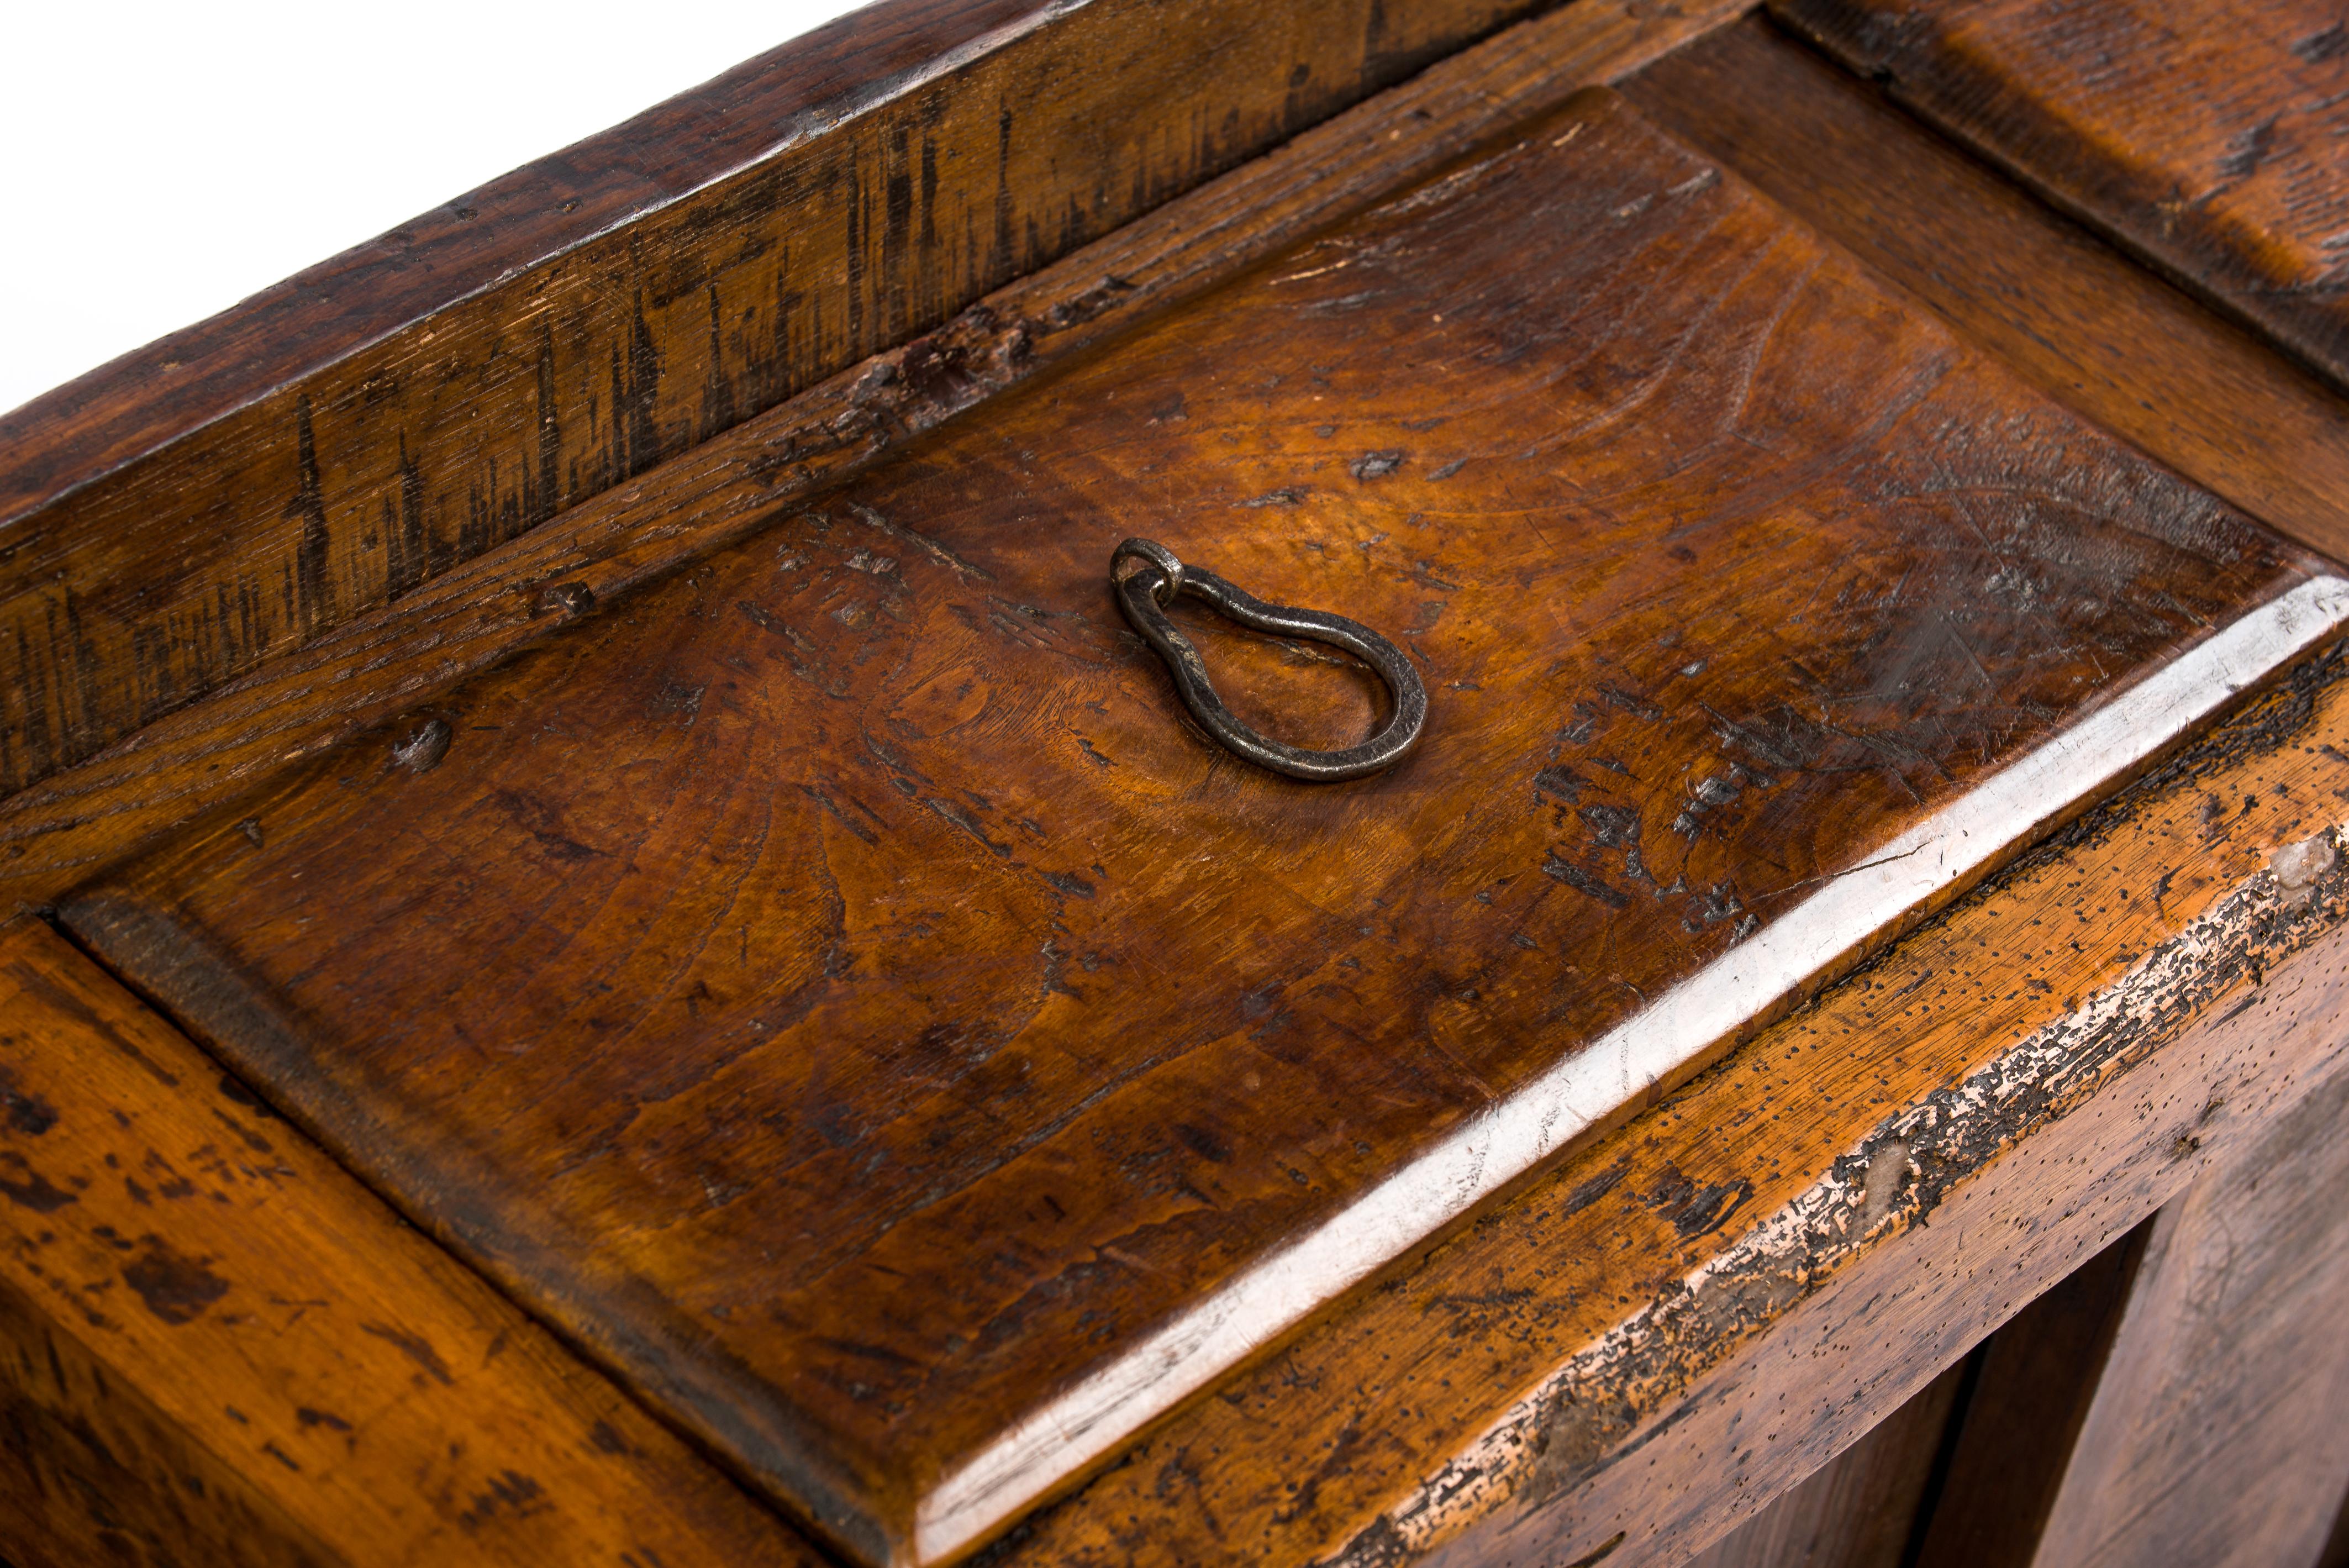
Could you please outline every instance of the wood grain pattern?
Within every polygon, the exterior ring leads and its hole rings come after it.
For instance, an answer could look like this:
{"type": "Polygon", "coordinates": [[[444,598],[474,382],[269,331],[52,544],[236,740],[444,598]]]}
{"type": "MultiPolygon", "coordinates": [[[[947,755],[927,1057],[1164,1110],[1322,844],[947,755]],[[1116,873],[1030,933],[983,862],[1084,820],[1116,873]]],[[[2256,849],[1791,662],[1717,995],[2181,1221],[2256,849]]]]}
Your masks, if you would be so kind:
{"type": "Polygon", "coordinates": [[[2349,1190],[2349,1077],[2326,1085],[2166,1209],[2155,1222],[2116,1336],[2033,1561],[2046,1568],[2149,1568],[2185,1562],[2230,1568],[2316,1568],[2349,1480],[2349,1345],[2342,1332],[2342,1302],[2349,1293],[2349,1225],[2342,1218],[2342,1195],[2349,1190]]]}
{"type": "Polygon", "coordinates": [[[982,301],[945,327],[854,366],[620,486],[605,492],[158,720],[86,762],[0,802],[0,909],[44,908],[110,859],[250,788],[258,780],[391,715],[618,596],[771,520],[778,513],[1002,390],[1075,358],[1135,321],[1185,298],[1442,164],[1581,86],[1611,79],[1743,10],[1747,0],[1713,0],[1661,10],[1583,0],[1457,55],[982,301]]]}
{"type": "Polygon", "coordinates": [[[1723,1539],[1687,1560],[1686,1568],[1902,1568],[1918,1510],[1925,1504],[1934,1462],[1967,1376],[1963,1363],[1949,1369],[1819,1469],[1723,1539]]]}
{"type": "MultiPolygon", "coordinates": [[[[1234,1333],[1258,1344],[1340,1287],[1283,1249],[1350,1225],[1487,1127],[1529,1117],[1547,1139],[1613,1113],[1715,1042],[1694,1012],[1642,1011],[1729,953],[1768,951],[1816,888],[1909,855],[1892,842],[2308,571],[2295,551],[2034,397],[1740,186],[1595,93],[1534,134],[1265,268],[378,739],[304,770],[228,826],[70,905],[74,924],[408,1205],[848,1548],[874,1560],[951,1554],[1226,1364],[1210,1338],[1157,1372],[1158,1335],[1234,1333]],[[1313,790],[1243,772],[1172,720],[1154,663],[1104,612],[1109,548],[1127,533],[1154,535],[1277,599],[1336,607],[1398,635],[1430,671],[1435,738],[1404,767],[1359,788],[1313,790]],[[1546,1099],[1548,1069],[1645,1016],[1674,1052],[1660,1067],[1610,1043],[1586,1098],[1546,1099]],[[1128,1405],[1057,1413],[1153,1366],[1128,1405]],[[1286,1293],[1288,1319],[1222,1303],[1257,1288],[1286,1293]]],[[[1368,728],[1371,693],[1348,669],[1259,640],[1209,638],[1236,704],[1317,745],[1368,728]]],[[[1470,1146],[1476,1165],[1353,1249],[1357,1269],[1410,1246],[1524,1158],[1470,1146]]],[[[2100,775],[2075,769],[1963,853],[2025,835],[2100,775]]],[[[1898,898],[1801,960],[1800,981],[1912,909],[1898,898]]],[[[1728,1217],[1727,1189],[1687,1195],[1692,1231],[1728,1217]]]]}
{"type": "Polygon", "coordinates": [[[45,926],[21,922],[0,936],[0,1550],[41,1563],[427,1565],[469,1563],[819,1566],[822,1559],[610,1386],[417,1232],[45,926]]]}
{"type": "Polygon", "coordinates": [[[2063,204],[2267,330],[2344,386],[2349,382],[2349,264],[2340,235],[2349,227],[2349,171],[2339,148],[2349,129],[2349,21],[2331,0],[2100,0],[2093,5],[2032,0],[1771,0],[1774,13],[2063,204]]]}
{"type": "Polygon", "coordinates": [[[2129,1232],[2002,1325],[1977,1355],[1978,1370],[1963,1410],[1937,1505],[1919,1538],[1915,1568],[2027,1568],[2036,1552],[2123,1314],[2152,1220],[2129,1232]]]}
{"type": "Polygon", "coordinates": [[[1622,87],[1643,112],[1723,162],[2007,363],[2045,395],[2131,441],[2204,486],[2315,549],[2349,557],[2349,400],[2264,337],[2178,290],[1901,111],[1880,92],[1754,16],[1666,56],[1622,87]]]}
{"type": "Polygon", "coordinates": [[[1567,1158],[1371,1293],[1164,1424],[1075,1495],[1022,1525],[1003,1561],[1097,1568],[1283,1561],[1379,1568],[1409,1563],[1677,1564],[1818,1468],[2026,1305],[2152,1213],[2349,1059],[2349,858],[2339,854],[2349,778],[2349,673],[2337,652],[2309,666],[2177,759],[1640,1117],[1567,1158]],[[1726,1191],[1737,1205],[1688,1226],[1691,1196],[1726,1191]]]}
{"type": "Polygon", "coordinates": [[[441,209],[7,417],[0,442],[0,794],[49,776],[177,707],[877,351],[942,324],[972,301],[1539,6],[1539,0],[1098,0],[1069,7],[1017,0],[891,0],[441,209]]]}

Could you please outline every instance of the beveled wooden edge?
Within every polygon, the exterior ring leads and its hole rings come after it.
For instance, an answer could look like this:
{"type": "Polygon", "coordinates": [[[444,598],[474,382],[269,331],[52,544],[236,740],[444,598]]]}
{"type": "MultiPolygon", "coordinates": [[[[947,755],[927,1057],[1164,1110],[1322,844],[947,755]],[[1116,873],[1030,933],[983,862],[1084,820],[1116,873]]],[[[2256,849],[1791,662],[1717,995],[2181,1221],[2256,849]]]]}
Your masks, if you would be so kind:
{"type": "Polygon", "coordinates": [[[1871,861],[1836,879],[1608,1033],[1474,1116],[1356,1202],[1245,1272],[1019,1423],[923,1499],[916,1518],[916,1560],[941,1562],[967,1551],[1048,1492],[1368,1277],[1425,1241],[1581,1137],[1613,1124],[1689,1075],[1861,953],[1872,940],[1931,909],[2185,737],[2241,692],[2349,624],[2349,580],[2320,576],[2251,611],[1886,845],[1871,861]]]}
{"type": "Polygon", "coordinates": [[[543,265],[576,245],[691,196],[719,180],[828,133],[1081,8],[1028,0],[875,0],[615,126],[500,177],[269,287],[210,317],[123,355],[0,415],[0,537],[16,519],[393,333],[414,327],[451,304],[543,265]]]}
{"type": "Polygon", "coordinates": [[[2338,643],[2292,670],[2190,746],[1666,1098],[1542,1171],[1366,1294],[1160,1425],[1081,1490],[1015,1528],[997,1561],[1061,1564],[1309,1561],[1330,1567],[1595,1562],[1614,1551],[1661,1563],[1697,1549],[1816,1469],[2016,1311],[2349,1060],[2349,649],[2338,643]]]}
{"type": "Polygon", "coordinates": [[[258,784],[271,774],[383,721],[618,596],[746,535],[920,435],[1443,165],[1584,86],[1616,79],[1749,9],[1753,0],[1710,0],[1657,14],[1582,0],[1462,52],[976,304],[945,327],[866,360],[422,585],[395,603],[367,612],[0,803],[0,910],[47,908],[74,884],[258,784]]]}
{"type": "Polygon", "coordinates": [[[0,790],[36,784],[178,708],[862,359],[944,322],[966,305],[1553,0],[1290,0],[1271,7],[1234,0],[887,0],[608,134],[537,164],[36,406],[0,430],[0,790]]]}
{"type": "Polygon", "coordinates": [[[1622,85],[1634,105],[1688,145],[1708,152],[2023,377],[2047,397],[2127,441],[2251,515],[2336,560],[2349,559],[2349,399],[2259,331],[2165,279],[1902,108],[1886,88],[1859,77],[1756,12],[1658,61],[1622,85]]]}
{"type": "MultiPolygon", "coordinates": [[[[0,1406],[40,1449],[0,1477],[0,1521],[35,1513],[69,1561],[108,1561],[143,1539],[159,1561],[429,1565],[451,1562],[823,1566],[823,1555],[423,1235],[46,925],[23,919],[0,928],[0,1406]]],[[[0,1541],[2,1552],[45,1542],[0,1541]]]]}

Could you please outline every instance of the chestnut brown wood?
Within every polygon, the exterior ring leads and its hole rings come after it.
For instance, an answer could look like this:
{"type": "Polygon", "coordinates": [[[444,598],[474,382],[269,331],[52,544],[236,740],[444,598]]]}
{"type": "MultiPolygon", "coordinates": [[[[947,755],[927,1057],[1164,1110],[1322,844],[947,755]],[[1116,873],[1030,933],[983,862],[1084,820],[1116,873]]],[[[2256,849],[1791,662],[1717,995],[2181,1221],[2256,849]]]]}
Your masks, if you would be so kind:
{"type": "MultiPolygon", "coordinates": [[[[1618,1547],[1621,1563],[1676,1527],[1756,1505],[1864,1429],[1949,1358],[2232,1147],[2335,1059],[2344,959],[2335,931],[2349,906],[2338,867],[2294,854],[2282,877],[2261,866],[2330,816],[2349,784],[2349,713],[2319,666],[2014,869],[1630,1127],[1580,1153],[1382,1291],[1176,1420],[1075,1497],[1018,1532],[1003,1561],[1046,1563],[1305,1561],[1331,1554],[1359,1530],[1378,1563],[1416,1555],[1409,1534],[1366,1521],[1490,1423],[1491,1399],[1588,1347],[1575,1387],[1616,1418],[1594,1435],[1629,1461],[1601,1468],[1640,1536],[1618,1547]],[[1688,1237],[1655,1207],[1658,1190],[1727,1179],[1756,1186],[1742,1212],[1796,1234],[1794,1250],[1751,1249],[1721,1271],[1710,1307],[1685,1298],[1687,1271],[1731,1252],[1734,1225],[1688,1237]],[[1870,1199],[1870,1154],[1918,1162],[1912,1189],[1870,1199]],[[1977,1099],[1947,1089],[1966,1079],[2002,1087],[1977,1099]],[[1922,1123],[1942,1134],[1919,1148],[1908,1130],[1922,1123]],[[1881,1205],[1884,1223],[1837,1223],[1881,1205]],[[2080,910],[2118,918],[2082,927],[2080,910]]],[[[250,1228],[220,1238],[231,1252],[254,1237],[250,1228]]],[[[1495,1501],[1471,1485],[1470,1513],[1495,1501]]]]}
{"type": "Polygon", "coordinates": [[[2342,1302],[2349,1293],[2349,1231],[2340,1203],[2349,1179],[2349,1078],[2328,1085],[2165,1210],[2154,1224],[2122,1323],[2034,1559],[2044,1568],[2157,1568],[2187,1562],[2234,1568],[2316,1568],[2349,1480],[2349,1428],[2340,1415],[2349,1397],[2349,1340],[2342,1334],[2342,1302]]]}
{"type": "MultiPolygon", "coordinates": [[[[1456,1214],[1450,1190],[1400,1200],[1494,1116],[1579,1127],[1690,1069],[1716,1034],[1630,1055],[1650,998],[1800,983],[1917,901],[1889,901],[1784,980],[1730,977],[1799,920],[1807,891],[1912,854],[1890,846],[2310,572],[2298,553],[2033,395],[1736,182],[1595,93],[1531,135],[1275,263],[404,725],[300,772],[230,825],[68,906],[76,927],[409,1208],[845,1547],[876,1561],[954,1554],[1218,1368],[1220,1314],[1258,1343],[1290,1323],[1250,1291],[1315,1304],[1351,1281],[1287,1250],[1322,1226],[1370,1226],[1353,1254],[1390,1257],[1456,1214]],[[1166,540],[1271,597],[1340,609],[1408,643],[1437,700],[1429,742],[1403,767],[1365,786],[1316,790],[1243,770],[1176,721],[1154,664],[1106,613],[1109,547],[1134,532],[1166,540]],[[1551,1092],[1546,1071],[1591,1046],[1626,1082],[1551,1092]],[[1171,1333],[1207,1336],[1171,1375],[1154,1366],[1171,1333]]],[[[1209,657],[1244,703],[1319,745],[1369,727],[1369,688],[1343,668],[1211,633],[1209,657]]],[[[2104,775],[2072,763],[1963,854],[2027,836],[2104,775]]],[[[1738,1212],[1734,1188],[1699,1186],[1657,1202],[1696,1234],[1738,1212]]]]}
{"type": "Polygon", "coordinates": [[[110,1564],[349,1564],[356,1568],[491,1563],[820,1567],[822,1558],[378,1199],[45,926],[23,921],[0,934],[0,1550],[25,1568],[110,1564]]]}
{"type": "Polygon", "coordinates": [[[0,909],[41,908],[138,844],[238,794],[280,768],[388,717],[636,586],[767,522],[785,507],[1007,388],[1078,355],[1130,323],[1200,290],[1420,175],[1581,86],[1611,79],[1743,10],[1746,0],[1713,0],[1661,10],[1583,0],[1468,49],[985,299],[945,327],[856,365],[616,488],[608,489],[166,715],[86,761],[0,802],[0,909]]]}
{"type": "Polygon", "coordinates": [[[0,794],[47,777],[180,706],[877,351],[938,326],[968,304],[1540,5],[1538,0],[1107,1],[1053,7],[1024,0],[889,0],[439,210],[6,416],[0,432],[0,794]]]}
{"type": "Polygon", "coordinates": [[[2007,363],[2044,394],[2112,431],[2256,516],[2335,558],[2349,555],[2349,399],[2267,340],[2181,292],[1889,103],[1881,92],[1756,16],[1693,41],[1623,85],[1642,111],[1725,164],[2007,363]]]}
{"type": "Polygon", "coordinates": [[[1773,12],[2064,205],[2272,333],[2344,385],[2349,385],[2349,166],[2340,151],[2349,125],[2349,20],[2331,0],[2096,0],[2096,4],[2051,5],[2043,0],[1772,0],[1773,12]]]}

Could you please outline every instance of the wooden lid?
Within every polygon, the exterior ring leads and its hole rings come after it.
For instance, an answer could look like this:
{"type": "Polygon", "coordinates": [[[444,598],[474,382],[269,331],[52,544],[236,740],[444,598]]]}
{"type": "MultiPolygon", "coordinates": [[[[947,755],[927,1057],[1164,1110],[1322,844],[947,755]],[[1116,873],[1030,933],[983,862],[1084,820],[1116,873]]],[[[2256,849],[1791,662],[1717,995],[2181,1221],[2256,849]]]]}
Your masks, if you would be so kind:
{"type": "MultiPolygon", "coordinates": [[[[2342,618],[2344,587],[2235,513],[2033,394],[1723,172],[1598,92],[1527,138],[1179,311],[380,737],[305,770],[236,825],[175,848],[67,911],[87,937],[406,1207],[845,1548],[875,1563],[965,1552],[1178,1402],[1588,1128],[1619,1116],[2130,768],[2342,618]],[[1389,774],[1320,787],[1258,772],[1206,742],[1111,603],[1110,550],[1148,535],[1263,597],[1352,616],[1408,649],[1431,691],[1427,739],[1389,774]]],[[[1312,648],[1239,635],[1178,609],[1242,716],[1302,744],[1340,745],[1372,727],[1377,685],[1312,648]]],[[[1685,1227],[1736,1225],[1740,1193],[1688,1193],[1685,1227]]]]}

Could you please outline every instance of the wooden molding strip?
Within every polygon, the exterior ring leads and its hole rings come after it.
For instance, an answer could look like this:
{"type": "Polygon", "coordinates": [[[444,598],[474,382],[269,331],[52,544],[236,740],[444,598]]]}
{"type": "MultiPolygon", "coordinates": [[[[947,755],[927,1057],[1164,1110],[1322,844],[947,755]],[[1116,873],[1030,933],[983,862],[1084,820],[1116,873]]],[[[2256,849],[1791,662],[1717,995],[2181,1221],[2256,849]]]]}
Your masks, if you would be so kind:
{"type": "Polygon", "coordinates": [[[1283,1561],[1347,1567],[1682,1560],[1806,1476],[2017,1311],[2349,1063],[2349,865],[2339,802],[2349,789],[2349,686],[2336,644],[2168,762],[1628,1124],[1576,1149],[1387,1282],[1163,1424],[1075,1494],[1015,1528],[1005,1562],[1089,1568],[1283,1561]]]}
{"type": "Polygon", "coordinates": [[[1659,1086],[1682,1083],[1725,1041],[1737,1040],[1886,930],[1929,910],[2046,830],[2054,814],[2112,787],[2253,684],[2349,623],[2349,581],[2329,576],[2310,580],[2234,623],[1889,843],[1871,863],[1837,878],[1620,1024],[1472,1119],[1326,1223],[1247,1272],[1019,1424],[925,1498],[917,1521],[917,1559],[951,1557],[1032,1504],[1053,1480],[1110,1451],[1329,1301],[1454,1222],[1582,1136],[1619,1117],[1659,1086]]]}
{"type": "Polygon", "coordinates": [[[747,534],[925,431],[1439,166],[1579,87],[1616,79],[1746,9],[1745,0],[1716,0],[1658,14],[1585,0],[1470,48],[983,300],[944,327],[817,383],[626,483],[614,486],[239,677],[0,805],[0,909],[38,907],[139,844],[239,794],[274,771],[386,719],[622,593],[747,534]]]}
{"type": "Polygon", "coordinates": [[[0,794],[36,782],[197,699],[884,348],[939,325],[975,300],[1534,10],[1545,0],[1305,0],[1272,6],[1231,0],[887,0],[605,134],[497,182],[8,416],[0,433],[0,794]]]}

